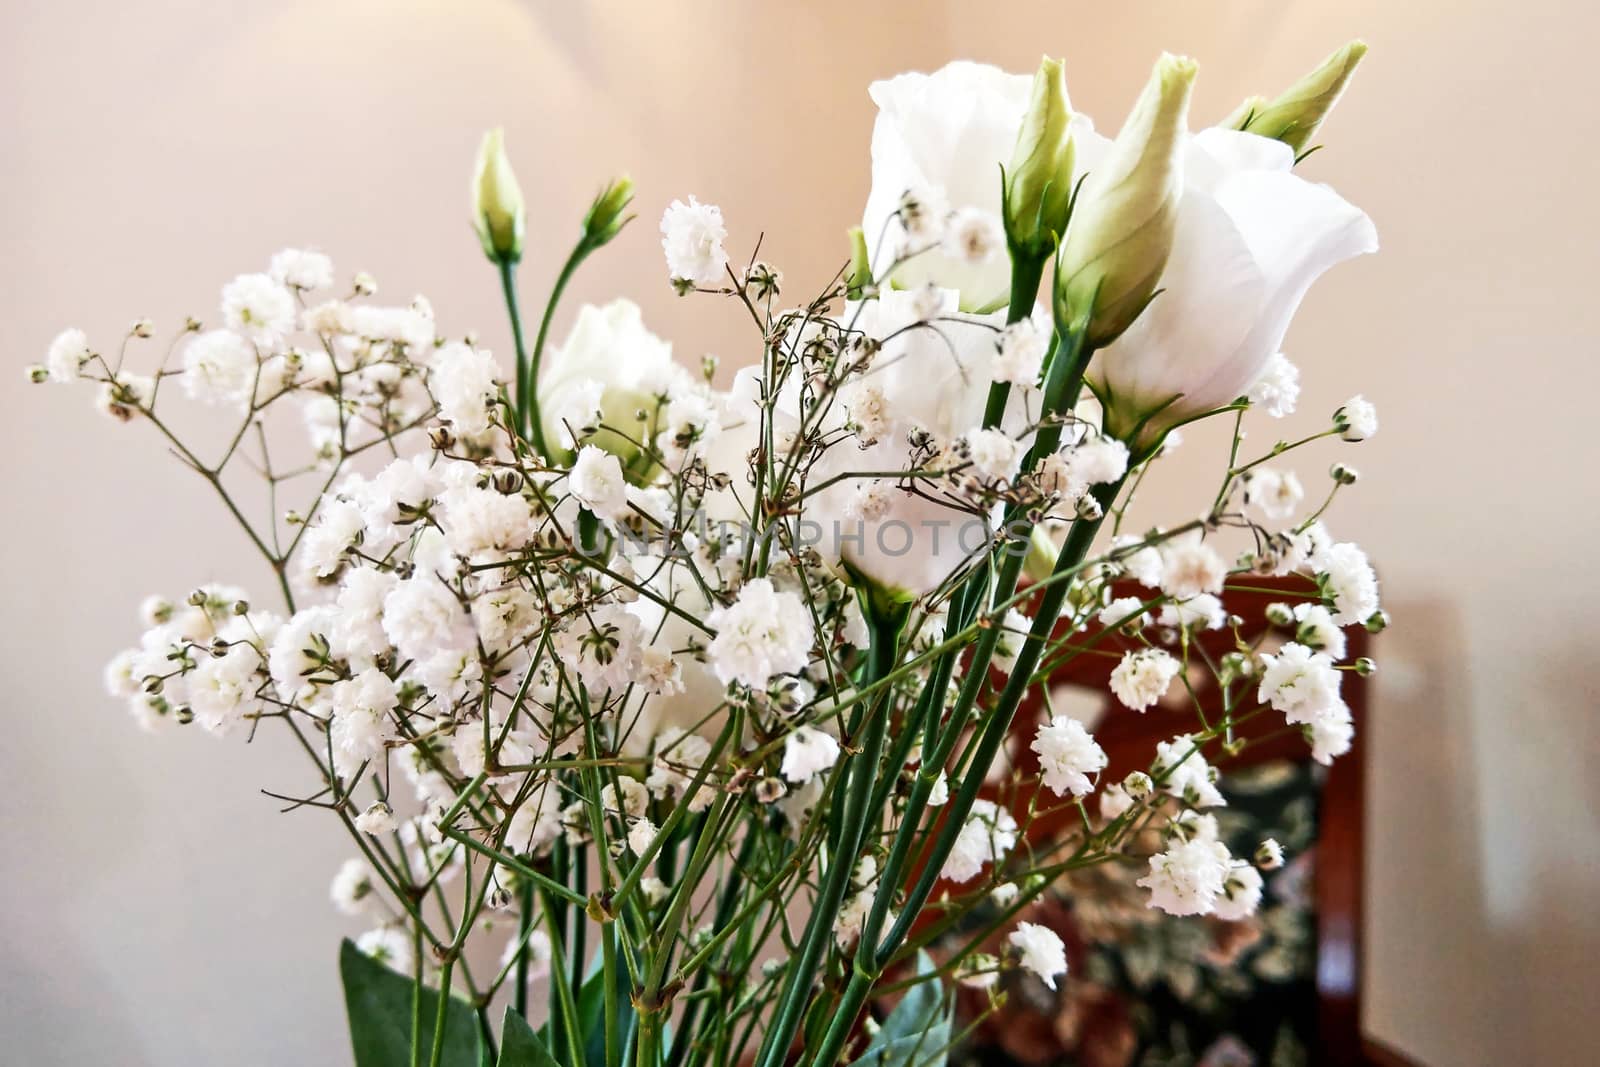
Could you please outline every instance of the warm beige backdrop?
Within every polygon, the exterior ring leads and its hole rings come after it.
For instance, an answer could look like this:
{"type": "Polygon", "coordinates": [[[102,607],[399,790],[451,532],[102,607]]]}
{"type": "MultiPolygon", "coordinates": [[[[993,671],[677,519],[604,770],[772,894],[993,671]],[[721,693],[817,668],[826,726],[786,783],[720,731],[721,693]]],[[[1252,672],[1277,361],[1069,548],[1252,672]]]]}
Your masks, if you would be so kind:
{"type": "MultiPolygon", "coordinates": [[[[320,245],[346,270],[371,269],[392,297],[427,292],[448,329],[474,327],[505,350],[493,279],[465,225],[465,183],[479,129],[502,122],[531,204],[525,286],[542,290],[599,180],[625,168],[639,181],[642,221],[578,282],[579,296],[634,295],[685,356],[716,350],[730,366],[749,358],[735,317],[667,291],[653,225],[666,200],[692,191],[723,206],[739,248],[767,227],[766,253],[797,283],[833,270],[867,189],[868,79],[964,56],[1029,70],[1043,49],[1066,54],[1074,102],[1114,129],[1158,50],[1186,51],[1202,60],[1198,117],[1220,116],[1246,93],[1275,90],[1348,36],[1366,35],[1374,51],[1308,170],[1369,209],[1385,252],[1337,271],[1312,295],[1287,344],[1307,376],[1301,419],[1314,422],[1357,389],[1379,403],[1384,429],[1355,461],[1370,476],[1333,519],[1379,558],[1398,626],[1384,641],[1373,778],[1369,1028],[1434,1066],[1585,1062],[1600,953],[1596,682],[1596,435],[1586,417],[1597,389],[1595,93],[1591,42],[1600,18],[1563,0],[1389,0],[1088,3],[536,4],[504,0],[307,0],[295,3],[7,2],[0,17],[0,96],[6,103],[0,173],[0,297],[8,349],[3,405],[8,607],[1,615],[9,723],[1,761],[0,1021],[8,1063],[263,1066],[338,1062],[343,1028],[332,959],[343,925],[326,905],[325,882],[344,852],[335,829],[311,815],[278,816],[258,786],[292,790],[304,782],[288,753],[268,739],[249,749],[193,733],[145,737],[99,692],[98,664],[134,636],[138,597],[238,575],[265,586],[236,535],[147,432],[98,420],[84,392],[23,388],[19,375],[61,325],[79,324],[104,346],[135,316],[213,315],[217,285],[289,242],[320,245]]],[[[1212,463],[1198,438],[1176,473],[1212,463]]],[[[1188,507],[1175,474],[1171,506],[1188,507]]]]}

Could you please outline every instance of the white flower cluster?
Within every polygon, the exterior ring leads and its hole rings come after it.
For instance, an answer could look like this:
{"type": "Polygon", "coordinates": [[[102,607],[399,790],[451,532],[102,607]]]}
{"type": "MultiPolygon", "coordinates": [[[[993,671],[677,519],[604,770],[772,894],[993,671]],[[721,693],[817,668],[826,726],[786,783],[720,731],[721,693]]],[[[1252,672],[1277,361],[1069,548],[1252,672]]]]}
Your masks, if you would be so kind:
{"type": "MultiPolygon", "coordinates": [[[[1258,714],[1300,728],[1321,763],[1350,750],[1353,718],[1340,689],[1352,625],[1382,625],[1376,574],[1360,547],[1331,538],[1321,518],[1356,472],[1339,463],[1325,500],[1280,461],[1303,444],[1369,439],[1378,417],[1358,395],[1308,438],[1246,456],[1245,416],[1294,412],[1300,372],[1277,351],[1298,295],[1322,269],[1371,245],[1370,223],[1335,194],[1291,174],[1288,146],[1230,129],[1179,136],[1160,185],[1179,224],[1160,281],[1173,292],[1103,335],[1064,272],[1041,314],[1029,293],[1011,203],[1027,183],[1000,168],[1021,130],[1029,83],[971,63],[875,85],[874,186],[850,269],[807,303],[778,306],[783,274],[769,263],[731,264],[722,210],[691,196],[667,207],[659,227],[671,287],[731,297],[758,326],[760,359],[719,389],[713,359],[691,370],[628,299],[578,308],[566,338],[525,351],[519,329],[515,381],[475,337],[442,334],[426,299],[383,307],[363,274],[341,296],[327,256],[292,248],[223,286],[214,327],[191,320],[153,370],[139,375],[71,329],[51,342],[34,380],[98,383],[103,411],[149,422],[218,493],[277,579],[275,611],[227,585],[145,603],[143,638],[108,665],[105,683],[147,727],[192,722],[215,734],[285,727],[314,765],[314,780],[293,803],[335,811],[360,846],[329,887],[336,908],[374,923],[357,945],[393,967],[450,970],[468,935],[516,923],[495,986],[469,990],[484,1005],[503,983],[586,963],[561,942],[570,922],[606,919],[642,975],[687,977],[642,956],[668,945],[684,968],[715,965],[727,1002],[798,1020],[828,952],[857,953],[867,969],[832,960],[857,994],[929,906],[1018,914],[1061,869],[1120,857],[1145,861],[1150,904],[1171,914],[1243,919],[1259,906],[1263,878],[1218,839],[1222,763],[1258,714]],[[1233,447],[1212,507],[1187,521],[1134,533],[1130,502],[1185,422],[1214,415],[1234,422],[1233,447]],[[1193,715],[1130,774],[1119,769],[1083,720],[1027,699],[1083,656],[1108,665],[1113,714],[1193,715]],[[235,428],[219,458],[206,459],[175,436],[165,407],[172,392],[217,409],[235,428]],[[793,958],[756,971],[751,944],[809,905],[793,958]],[[1238,595],[1254,576],[1278,578],[1285,601],[1250,619],[1238,595]],[[265,480],[266,521],[231,493],[242,465],[265,480]],[[1250,293],[1216,292],[1221,255],[1249,268],[1250,293]],[[279,404],[297,409],[308,437],[271,445],[279,404]],[[1305,235],[1274,255],[1262,234],[1305,235]],[[725,937],[733,914],[752,936],[725,937]]],[[[1053,988],[1069,968],[1060,936],[1022,921],[995,954],[970,957],[956,977],[982,989],[1017,967],[1053,988]]],[[[521,234],[521,198],[497,135],[474,196],[521,234]]],[[[1071,118],[1078,154],[1055,144],[1052,180],[1074,188],[1090,163],[1125,149],[1071,118]]],[[[611,184],[590,209],[574,264],[614,236],[632,192],[611,184]]],[[[1267,870],[1283,861],[1269,841],[1257,861],[1267,870]]],[[[153,333],[137,322],[121,349],[153,333]]]]}

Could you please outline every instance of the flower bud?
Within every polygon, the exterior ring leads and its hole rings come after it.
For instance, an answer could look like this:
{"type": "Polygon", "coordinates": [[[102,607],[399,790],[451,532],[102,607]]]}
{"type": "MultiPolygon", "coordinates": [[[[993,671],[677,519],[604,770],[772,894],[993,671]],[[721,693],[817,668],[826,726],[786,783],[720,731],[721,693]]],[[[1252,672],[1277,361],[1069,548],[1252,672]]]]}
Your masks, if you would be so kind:
{"type": "Polygon", "coordinates": [[[1006,172],[1004,216],[1007,235],[1012,245],[1044,256],[1066,230],[1073,182],[1074,146],[1070,130],[1072,115],[1067,93],[1062,60],[1043,58],[1034,78],[1029,108],[1021,123],[1011,163],[1006,172]]]}
{"type": "Polygon", "coordinates": [[[1197,67],[1193,60],[1166,54],[1157,62],[1151,78],[1104,160],[1086,181],[1057,264],[1057,319],[1065,324],[1088,323],[1087,344],[1097,348],[1110,344],[1135,320],[1153,296],[1171,250],[1184,182],[1182,144],[1191,90],[1197,67]]]}
{"type": "Polygon", "coordinates": [[[1124,780],[1122,784],[1125,791],[1136,800],[1142,799],[1153,793],[1154,785],[1152,780],[1146,772],[1136,771],[1129,774],[1124,780]]]}
{"type": "Polygon", "coordinates": [[[1252,96],[1247,98],[1225,118],[1217,124],[1220,129],[1243,131],[1247,128],[1251,120],[1268,106],[1269,101],[1264,96],[1252,96]]]}
{"type": "Polygon", "coordinates": [[[517,262],[522,255],[525,226],[525,210],[521,192],[504,150],[502,129],[496,127],[485,134],[479,149],[473,183],[472,221],[486,255],[494,262],[517,262]]]}
{"type": "Polygon", "coordinates": [[[48,369],[42,365],[35,364],[24,368],[28,381],[34,384],[40,384],[50,381],[50,375],[48,369]]]}
{"type": "Polygon", "coordinates": [[[872,284],[873,278],[869,260],[869,252],[863,228],[857,226],[849,229],[849,237],[851,245],[851,266],[847,282],[847,297],[852,300],[859,300],[872,284]]]}
{"type": "Polygon", "coordinates": [[[1377,667],[1376,661],[1369,657],[1361,657],[1355,661],[1354,668],[1357,674],[1363,677],[1369,677],[1376,673],[1377,667]]]}
{"type": "Polygon", "coordinates": [[[1254,854],[1254,859],[1258,867],[1267,870],[1274,870],[1282,867],[1284,860],[1284,855],[1282,847],[1275,839],[1268,838],[1259,845],[1254,854]]]}
{"type": "MultiPolygon", "coordinates": [[[[593,246],[598,247],[611,241],[635,215],[624,213],[632,201],[634,187],[630,178],[623,176],[611,182],[597,195],[584,219],[583,225],[586,240],[593,246]]],[[[519,195],[517,199],[517,247],[520,255],[522,233],[522,209],[519,195]]],[[[515,190],[514,176],[510,181],[515,190]]],[[[508,166],[505,173],[510,177],[510,171],[508,166]]]]}
{"type": "Polygon", "coordinates": [[[1367,50],[1365,42],[1356,39],[1331,55],[1317,68],[1294,84],[1273,100],[1253,106],[1243,125],[1233,127],[1283,142],[1291,147],[1298,156],[1305,153],[1319,127],[1336,103],[1367,50]]]}
{"type": "Polygon", "coordinates": [[[1367,618],[1363,624],[1367,632],[1375,634],[1381,632],[1388,627],[1389,619],[1388,612],[1380,609],[1367,618]]]}
{"type": "Polygon", "coordinates": [[[1293,611],[1287,603],[1275,602],[1268,605],[1265,611],[1265,615],[1268,621],[1277,626],[1287,626],[1292,624],[1294,620],[1293,611]]]}

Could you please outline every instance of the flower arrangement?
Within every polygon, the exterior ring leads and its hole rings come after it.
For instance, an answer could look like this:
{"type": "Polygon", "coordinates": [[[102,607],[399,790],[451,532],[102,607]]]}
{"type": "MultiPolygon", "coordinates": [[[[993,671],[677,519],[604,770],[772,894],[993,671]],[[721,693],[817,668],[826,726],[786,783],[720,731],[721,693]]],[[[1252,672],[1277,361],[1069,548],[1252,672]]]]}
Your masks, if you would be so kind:
{"type": "Polygon", "coordinates": [[[715,365],[683,366],[627,299],[579,309],[563,341],[551,338],[566,281],[631,221],[632,184],[613,181],[592,202],[535,330],[524,330],[516,273],[527,239],[522,196],[498,131],[485,137],[473,183],[473,223],[506,295],[515,364],[442,329],[427,300],[383,307],[363,274],[338,297],[332,263],[318,252],[288,250],[223,287],[218,328],[190,319],[151,370],[133,369],[152,324],[136,322],[113,356],[73,329],[56,338],[34,381],[94,381],[101,411],[151,428],[216,494],[277,580],[268,597],[220,584],[143,604],[144,637],[108,665],[107,685],[149,730],[189,723],[221,737],[284,729],[306,754],[308,781],[285,799],[343,823],[355,852],[333,879],[333,903],[372,924],[340,958],[357,1065],[938,1063],[961,1034],[950,1014],[953,982],[982,990],[1017,968],[1052,987],[1072,980],[1058,935],[1013,917],[1069,870],[1135,861],[1148,904],[1175,915],[1250,916],[1279,848],[1264,842],[1256,860],[1231,854],[1204,809],[1224,803],[1214,768],[1240,749],[1254,720],[1300,731],[1324,763],[1348,748],[1352,725],[1340,689],[1346,626],[1382,626],[1375,575],[1358,546],[1334,540],[1320,519],[1356,472],[1339,463],[1320,502],[1277,460],[1324,440],[1362,441],[1377,429],[1373,406],[1356,396],[1311,435],[1247,456],[1244,423],[1294,410],[1299,373],[1278,351],[1298,302],[1325,268],[1376,246],[1367,217],[1296,170],[1365,49],[1354,43],[1274,100],[1254,99],[1213,129],[1188,130],[1193,61],[1164,55],[1114,140],[1071,109],[1061,63],[1046,59],[1032,79],[965,62],[874,84],[873,188],[847,264],[802,304],[770,263],[732,261],[722,212],[692,197],[671,203],[659,223],[671,286],[750,321],[752,361],[720,389],[715,365]],[[1146,771],[1105,781],[1106,756],[1084,723],[1059,713],[1032,727],[1016,715],[1062,663],[1097,653],[1107,634],[1126,642],[1109,685],[1129,715],[1181,696],[1193,671],[1215,674],[1228,710],[1157,746],[1146,771]],[[1229,419],[1234,441],[1209,509],[1162,528],[1132,529],[1128,505],[1188,422],[1229,419]],[[1197,653],[1195,631],[1239,629],[1217,598],[1229,584],[1301,571],[1316,579],[1305,601],[1270,609],[1294,639],[1274,651],[1242,638],[1220,659],[1197,653]],[[1001,952],[925,950],[979,904],[1011,924],[1001,952]],[[232,428],[216,452],[185,441],[169,417],[175,397],[216,407],[232,428]],[[1003,745],[1017,727],[1040,759],[1036,784],[1008,773],[1003,745]],[[1082,818],[1048,843],[1027,836],[1045,801],[1082,818]]]}

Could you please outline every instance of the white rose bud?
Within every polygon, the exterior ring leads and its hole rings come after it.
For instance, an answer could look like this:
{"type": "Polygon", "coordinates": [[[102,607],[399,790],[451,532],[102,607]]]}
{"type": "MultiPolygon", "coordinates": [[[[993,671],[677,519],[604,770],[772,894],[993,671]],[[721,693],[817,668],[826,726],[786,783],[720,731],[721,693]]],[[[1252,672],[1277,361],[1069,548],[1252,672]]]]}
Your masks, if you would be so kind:
{"type": "Polygon", "coordinates": [[[1365,42],[1355,40],[1341,48],[1271,102],[1258,97],[1245,101],[1222,125],[1226,128],[1241,130],[1280,141],[1290,146],[1298,156],[1304,154],[1321,124],[1337,102],[1367,50],[1365,42]]]}
{"type": "Polygon", "coordinates": [[[1073,182],[1074,146],[1070,129],[1072,114],[1061,60],[1044,58],[1034,77],[1030,104],[1019,130],[1012,160],[1006,172],[1005,227],[1012,243],[1036,255],[1048,255],[1054,240],[1065,232],[1073,182]]]}
{"type": "Polygon", "coordinates": [[[1171,250],[1184,184],[1182,143],[1186,130],[1188,103],[1198,65],[1189,59],[1164,53],[1108,154],[1087,178],[1057,266],[1059,316],[1070,322],[1088,320],[1088,344],[1097,348],[1110,344],[1136,319],[1155,292],[1171,250]]]}
{"type": "Polygon", "coordinates": [[[486,255],[494,262],[515,262],[521,259],[525,228],[525,209],[521,191],[504,150],[503,129],[495,128],[485,134],[479,149],[472,188],[472,221],[486,255]]]}

